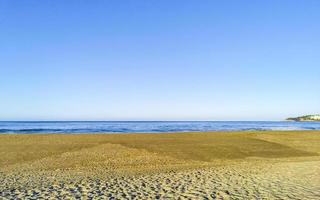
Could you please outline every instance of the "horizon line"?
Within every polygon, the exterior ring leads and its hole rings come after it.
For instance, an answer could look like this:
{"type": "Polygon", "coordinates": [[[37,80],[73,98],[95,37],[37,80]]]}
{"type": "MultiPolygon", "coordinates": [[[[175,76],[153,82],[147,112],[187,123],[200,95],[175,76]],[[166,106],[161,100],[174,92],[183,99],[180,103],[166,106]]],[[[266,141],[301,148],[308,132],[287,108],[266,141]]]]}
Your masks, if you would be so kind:
{"type": "Polygon", "coordinates": [[[266,122],[275,121],[273,122],[282,121],[290,121],[289,120],[282,120],[0,120],[0,122],[266,122]]]}

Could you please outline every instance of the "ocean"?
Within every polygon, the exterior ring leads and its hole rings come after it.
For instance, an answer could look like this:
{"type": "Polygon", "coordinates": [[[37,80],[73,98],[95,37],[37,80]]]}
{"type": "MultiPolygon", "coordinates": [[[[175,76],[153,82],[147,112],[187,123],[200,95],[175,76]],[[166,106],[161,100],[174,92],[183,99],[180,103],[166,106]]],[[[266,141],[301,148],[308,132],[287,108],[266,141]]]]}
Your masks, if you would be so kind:
{"type": "Polygon", "coordinates": [[[47,133],[64,134],[100,133],[163,133],[186,132],[197,132],[220,131],[260,131],[275,130],[279,131],[294,130],[320,130],[320,122],[300,122],[278,121],[2,121],[0,124],[0,134],[43,134],[47,133]]]}

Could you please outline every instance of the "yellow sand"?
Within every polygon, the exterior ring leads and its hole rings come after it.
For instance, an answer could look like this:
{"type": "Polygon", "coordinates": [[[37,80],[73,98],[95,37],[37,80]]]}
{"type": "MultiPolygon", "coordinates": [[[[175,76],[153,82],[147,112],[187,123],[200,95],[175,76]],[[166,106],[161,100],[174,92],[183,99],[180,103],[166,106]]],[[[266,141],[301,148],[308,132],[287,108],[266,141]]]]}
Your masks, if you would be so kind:
{"type": "Polygon", "coordinates": [[[0,135],[0,197],[9,199],[22,198],[71,198],[132,199],[162,198],[186,199],[320,199],[320,132],[314,131],[290,132],[231,132],[161,134],[81,135],[0,135]]]}

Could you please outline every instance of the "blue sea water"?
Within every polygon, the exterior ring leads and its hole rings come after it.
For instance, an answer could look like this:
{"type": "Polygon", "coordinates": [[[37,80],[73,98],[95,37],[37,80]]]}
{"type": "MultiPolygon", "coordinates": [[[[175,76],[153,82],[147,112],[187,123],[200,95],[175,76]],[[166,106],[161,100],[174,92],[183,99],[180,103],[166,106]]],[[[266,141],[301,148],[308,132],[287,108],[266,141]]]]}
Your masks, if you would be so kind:
{"type": "Polygon", "coordinates": [[[178,132],[214,131],[251,131],[260,130],[258,131],[273,130],[283,131],[288,130],[320,130],[320,122],[299,122],[277,121],[52,121],[48,122],[38,121],[27,121],[23,122],[3,121],[0,124],[0,134],[27,134],[58,133],[72,134],[91,133],[155,133],[178,132]]]}

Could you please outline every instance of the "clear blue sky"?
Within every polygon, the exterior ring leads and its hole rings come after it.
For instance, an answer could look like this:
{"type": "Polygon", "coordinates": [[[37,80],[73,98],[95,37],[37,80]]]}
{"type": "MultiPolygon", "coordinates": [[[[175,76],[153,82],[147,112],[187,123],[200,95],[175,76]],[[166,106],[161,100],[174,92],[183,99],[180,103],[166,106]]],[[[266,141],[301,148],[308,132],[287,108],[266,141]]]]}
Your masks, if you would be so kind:
{"type": "Polygon", "coordinates": [[[286,117],[307,114],[320,113],[320,1],[316,0],[225,1],[157,0],[108,1],[101,0],[87,1],[76,0],[38,1],[22,1],[0,0],[0,120],[281,120],[286,117]]]}

